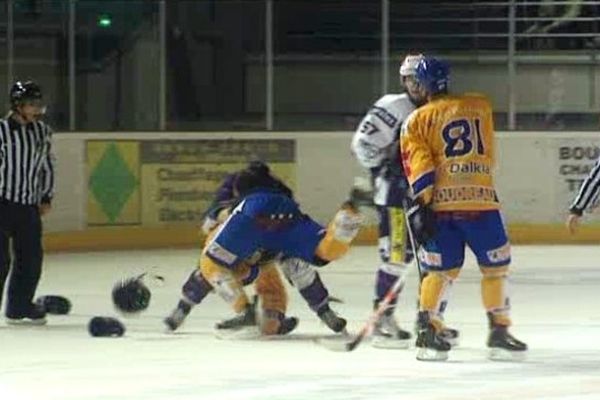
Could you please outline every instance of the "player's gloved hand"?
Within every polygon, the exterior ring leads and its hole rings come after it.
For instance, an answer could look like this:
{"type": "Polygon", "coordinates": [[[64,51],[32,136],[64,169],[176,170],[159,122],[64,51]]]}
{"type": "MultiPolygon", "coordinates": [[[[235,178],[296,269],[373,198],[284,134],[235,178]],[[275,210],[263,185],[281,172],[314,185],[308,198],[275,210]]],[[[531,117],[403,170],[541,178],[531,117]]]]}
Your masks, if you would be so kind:
{"type": "Polygon", "coordinates": [[[430,204],[425,204],[419,199],[417,199],[408,210],[408,220],[415,240],[417,244],[424,244],[434,238],[435,232],[435,214],[430,204]]]}

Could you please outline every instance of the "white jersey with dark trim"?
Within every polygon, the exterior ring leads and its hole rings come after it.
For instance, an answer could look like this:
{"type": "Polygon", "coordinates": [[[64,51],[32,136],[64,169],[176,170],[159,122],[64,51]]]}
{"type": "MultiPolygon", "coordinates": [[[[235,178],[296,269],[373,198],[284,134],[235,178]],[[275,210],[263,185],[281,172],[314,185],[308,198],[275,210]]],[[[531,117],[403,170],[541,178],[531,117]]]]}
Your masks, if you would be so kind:
{"type": "Polygon", "coordinates": [[[399,148],[398,144],[399,132],[403,122],[416,107],[405,92],[401,94],[389,94],[382,97],[372,106],[360,123],[354,134],[351,145],[352,153],[363,167],[371,170],[374,182],[374,198],[375,204],[386,205],[387,194],[389,190],[389,182],[384,176],[384,168],[390,160],[398,157],[399,148]]]}

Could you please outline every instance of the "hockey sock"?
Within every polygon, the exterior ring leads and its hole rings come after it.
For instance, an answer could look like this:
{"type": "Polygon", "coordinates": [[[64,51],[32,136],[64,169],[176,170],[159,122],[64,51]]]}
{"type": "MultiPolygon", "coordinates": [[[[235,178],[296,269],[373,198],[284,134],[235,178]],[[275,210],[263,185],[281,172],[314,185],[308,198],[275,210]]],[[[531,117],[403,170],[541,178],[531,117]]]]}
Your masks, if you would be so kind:
{"type": "Polygon", "coordinates": [[[492,314],[495,323],[499,325],[511,326],[510,313],[510,302],[507,293],[507,288],[508,266],[501,266],[499,267],[479,267],[482,273],[481,288],[482,298],[483,304],[487,312],[492,314]]]}
{"type": "MultiPolygon", "coordinates": [[[[376,276],[375,288],[376,300],[378,302],[382,300],[398,279],[406,273],[407,266],[403,264],[397,264],[383,263],[378,269],[376,276]]],[[[393,307],[396,303],[397,297],[389,304],[393,307]]],[[[403,287],[402,285],[398,293],[402,291],[403,287]]]]}
{"type": "Polygon", "coordinates": [[[191,273],[187,280],[184,284],[182,288],[182,293],[185,299],[191,304],[196,305],[202,302],[202,301],[213,289],[209,282],[205,279],[200,270],[196,270],[191,273]]]}
{"type": "Polygon", "coordinates": [[[220,297],[226,302],[231,305],[236,313],[240,313],[246,309],[249,303],[249,300],[243,289],[242,285],[231,270],[218,264],[207,256],[203,254],[200,259],[200,269],[203,275],[212,286],[220,297]]]}
{"type": "Polygon", "coordinates": [[[445,289],[442,294],[440,300],[439,305],[434,318],[438,319],[442,322],[444,318],[444,314],[447,308],[448,302],[450,295],[451,290],[453,286],[453,280],[450,280],[445,287],[445,289]]]}
{"type": "MultiPolygon", "coordinates": [[[[432,317],[438,310],[446,288],[450,282],[456,279],[460,271],[459,267],[445,271],[428,271],[427,275],[423,280],[421,284],[420,303],[420,309],[423,311],[428,311],[432,317]]],[[[436,325],[441,325],[441,323],[436,323],[436,325]]],[[[435,322],[433,318],[431,322],[435,322]]]]}
{"type": "Polygon", "coordinates": [[[322,307],[328,304],[328,300],[329,294],[327,289],[321,280],[319,275],[313,266],[312,266],[305,261],[297,258],[287,258],[280,261],[280,269],[291,284],[299,290],[300,293],[309,306],[314,312],[318,312],[322,307]]]}
{"type": "Polygon", "coordinates": [[[305,300],[313,311],[318,313],[321,308],[327,305],[329,301],[328,299],[329,295],[328,291],[321,280],[320,276],[315,272],[315,276],[311,284],[304,288],[300,290],[300,293],[305,300]]]}
{"type": "Polygon", "coordinates": [[[274,263],[261,266],[260,273],[255,283],[256,292],[261,301],[261,305],[263,318],[261,325],[261,333],[268,335],[273,335],[278,333],[282,321],[285,316],[285,312],[287,308],[287,295],[279,272],[274,263]]]}
{"type": "Polygon", "coordinates": [[[285,313],[287,306],[287,295],[279,272],[274,264],[272,263],[261,266],[260,273],[255,283],[256,292],[261,301],[262,309],[275,310],[285,313]]]}

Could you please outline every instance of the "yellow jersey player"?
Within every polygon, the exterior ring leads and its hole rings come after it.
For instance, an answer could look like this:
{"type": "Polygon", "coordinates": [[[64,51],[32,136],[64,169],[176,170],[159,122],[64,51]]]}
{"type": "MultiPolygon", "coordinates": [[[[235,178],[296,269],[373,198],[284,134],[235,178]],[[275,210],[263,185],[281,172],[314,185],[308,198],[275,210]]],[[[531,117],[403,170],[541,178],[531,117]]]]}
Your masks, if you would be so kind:
{"type": "Polygon", "coordinates": [[[421,286],[418,322],[417,360],[446,360],[450,345],[439,333],[440,322],[435,319],[435,312],[447,286],[456,279],[464,262],[465,245],[469,247],[476,256],[482,275],[481,286],[483,302],[489,319],[490,331],[487,343],[492,359],[518,359],[524,356],[528,346],[510,335],[507,328],[511,325],[509,313],[510,305],[507,293],[507,280],[511,254],[510,246],[500,212],[500,205],[493,183],[494,149],[494,133],[491,104],[484,96],[473,94],[451,95],[447,92],[449,68],[445,62],[425,56],[417,66],[414,79],[428,99],[428,103],[412,113],[403,126],[401,136],[401,154],[406,174],[419,208],[412,225],[414,236],[420,244],[418,256],[422,266],[428,273],[421,286]]]}

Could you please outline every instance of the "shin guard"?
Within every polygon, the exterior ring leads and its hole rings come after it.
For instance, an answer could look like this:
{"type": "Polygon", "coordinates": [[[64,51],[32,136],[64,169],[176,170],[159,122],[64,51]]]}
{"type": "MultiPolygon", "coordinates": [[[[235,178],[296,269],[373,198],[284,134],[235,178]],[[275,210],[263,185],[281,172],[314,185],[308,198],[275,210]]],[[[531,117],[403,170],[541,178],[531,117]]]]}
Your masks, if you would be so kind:
{"type": "Polygon", "coordinates": [[[196,270],[191,273],[187,280],[184,284],[182,288],[182,294],[185,299],[191,304],[196,305],[202,302],[202,301],[213,289],[211,285],[205,278],[202,274],[200,270],[196,270]]]}
{"type": "Polygon", "coordinates": [[[277,334],[286,311],[287,307],[287,295],[280,275],[274,263],[272,263],[261,267],[260,273],[255,283],[256,292],[261,301],[262,317],[261,330],[263,334],[270,335],[277,334]]]}
{"type": "MultiPolygon", "coordinates": [[[[421,284],[420,301],[420,310],[429,312],[430,316],[434,317],[438,311],[446,289],[456,278],[459,274],[460,270],[458,267],[447,271],[428,271],[427,275],[423,280],[421,284]]],[[[432,318],[431,322],[436,326],[441,325],[441,321],[432,318]]]]}
{"type": "Polygon", "coordinates": [[[508,288],[508,266],[502,266],[498,267],[479,267],[482,273],[481,290],[483,304],[487,312],[492,314],[495,324],[506,326],[511,326],[510,313],[510,303],[507,290],[508,288]]]}
{"type": "Polygon", "coordinates": [[[203,254],[200,259],[200,269],[202,274],[223,300],[232,306],[233,310],[237,313],[240,313],[246,309],[249,303],[248,298],[243,289],[241,281],[237,278],[232,270],[218,264],[207,256],[203,254]]]}

